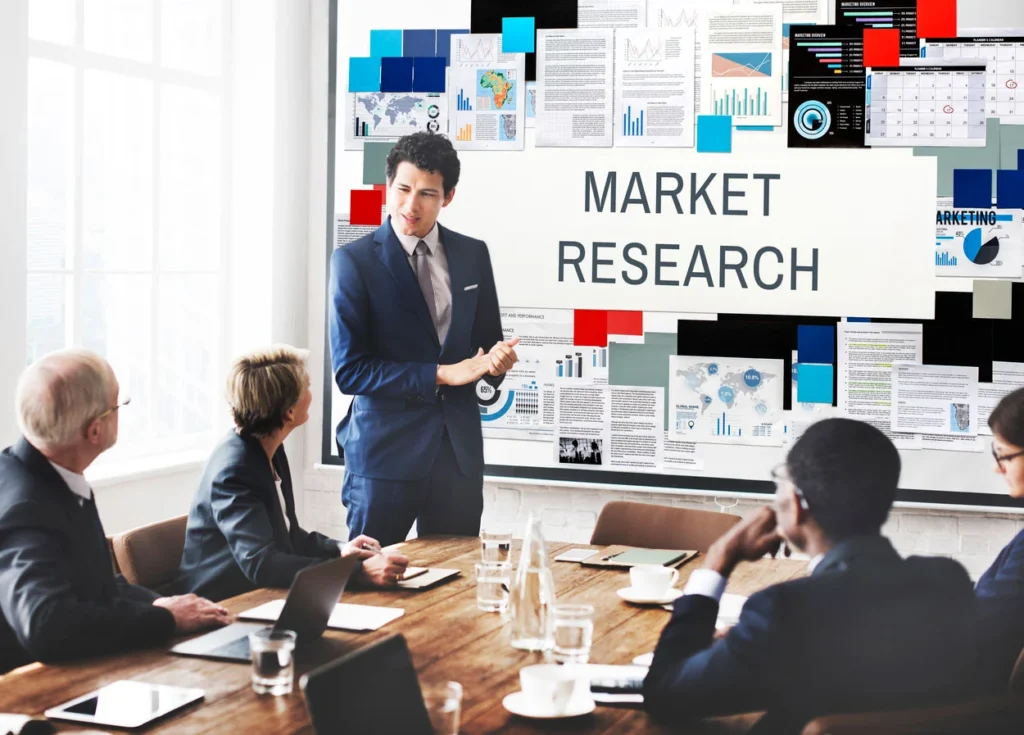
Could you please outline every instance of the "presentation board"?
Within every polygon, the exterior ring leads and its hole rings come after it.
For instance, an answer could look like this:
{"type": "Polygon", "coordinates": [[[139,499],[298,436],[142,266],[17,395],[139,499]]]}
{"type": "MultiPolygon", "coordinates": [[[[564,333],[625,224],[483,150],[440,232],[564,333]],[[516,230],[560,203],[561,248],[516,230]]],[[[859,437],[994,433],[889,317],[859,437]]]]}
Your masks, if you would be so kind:
{"type": "MultiPolygon", "coordinates": [[[[787,147],[787,126],[733,131],[731,154],[711,154],[692,148],[537,147],[535,121],[527,118],[520,150],[459,150],[463,173],[455,198],[439,219],[445,226],[488,242],[507,335],[522,336],[526,359],[497,391],[479,386],[487,475],[535,482],[744,493],[771,493],[770,470],[783,460],[794,433],[815,414],[839,411],[798,401],[798,330],[806,325],[832,328],[837,353],[864,342],[864,317],[884,332],[889,324],[920,325],[916,351],[926,365],[981,364],[976,383],[997,385],[1000,365],[1020,360],[1004,337],[1013,324],[1023,333],[1021,285],[1014,285],[1014,318],[1006,325],[971,319],[973,280],[943,277],[934,259],[937,199],[952,178],[959,151],[939,155],[927,148],[803,149],[787,147]],[[608,334],[605,345],[577,343],[574,313],[606,309],[643,314],[638,324],[608,334]],[[626,428],[610,426],[620,406],[640,406],[626,428]],[[609,463],[610,445],[628,440],[638,456],[620,451],[617,465],[609,463]],[[723,400],[731,411],[749,401],[749,415],[714,413],[723,400]],[[692,414],[684,394],[696,385],[692,414]],[[581,409],[564,420],[568,400],[581,409]]],[[[362,140],[384,140],[407,124],[433,125],[432,109],[456,112],[443,122],[454,140],[464,99],[448,100],[451,84],[367,123],[367,105],[395,102],[348,92],[350,58],[371,56],[371,30],[436,30],[435,54],[472,21],[473,1],[457,0],[429,6],[401,0],[385,7],[332,4],[334,27],[329,203],[335,223],[326,252],[376,228],[349,225],[349,191],[364,189],[362,140]]],[[[903,462],[901,501],[1008,507],[1004,486],[992,470],[990,439],[975,428],[970,438],[917,434],[915,441],[898,441],[903,462]]],[[[341,464],[333,433],[351,401],[335,388],[327,349],[322,461],[341,464]]],[[[1024,137],[990,120],[986,149],[997,163],[1024,137]]],[[[838,354],[829,374],[837,404],[844,380],[838,354]]],[[[1007,7],[1005,24],[1024,25],[1023,12],[1007,7]]],[[[536,86],[526,85],[526,105],[535,104],[536,86]]],[[[516,1],[504,3],[515,16],[516,1]]],[[[961,26],[970,17],[961,7],[961,26]]]]}

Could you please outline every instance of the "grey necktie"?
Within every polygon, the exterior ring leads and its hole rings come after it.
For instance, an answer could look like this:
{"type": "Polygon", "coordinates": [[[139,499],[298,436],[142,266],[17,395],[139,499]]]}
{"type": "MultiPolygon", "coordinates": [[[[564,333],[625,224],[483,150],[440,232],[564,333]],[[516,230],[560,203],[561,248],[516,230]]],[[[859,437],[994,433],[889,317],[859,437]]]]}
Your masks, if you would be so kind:
{"type": "Polygon", "coordinates": [[[416,276],[418,281],[432,321],[435,327],[435,331],[439,333],[437,311],[433,286],[430,270],[429,260],[431,253],[425,241],[421,240],[417,244],[414,254],[416,276]]]}

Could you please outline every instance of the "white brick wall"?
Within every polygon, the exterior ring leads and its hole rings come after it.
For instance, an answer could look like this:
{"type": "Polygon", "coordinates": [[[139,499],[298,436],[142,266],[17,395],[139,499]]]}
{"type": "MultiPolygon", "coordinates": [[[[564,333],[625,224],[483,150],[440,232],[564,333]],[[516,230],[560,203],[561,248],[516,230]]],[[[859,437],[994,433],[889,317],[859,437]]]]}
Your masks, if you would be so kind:
{"type": "MultiPolygon", "coordinates": [[[[727,511],[742,516],[763,505],[763,501],[720,498],[717,503],[714,496],[679,496],[616,490],[572,489],[503,483],[487,483],[485,487],[484,525],[491,523],[511,527],[516,536],[522,535],[530,510],[540,513],[546,539],[584,544],[588,541],[601,508],[610,500],[628,500],[716,511],[725,506],[727,511]]],[[[1024,528],[1024,516],[1008,514],[899,509],[892,513],[883,530],[902,554],[942,555],[958,560],[975,579],[985,571],[1005,544],[1024,528]]],[[[340,501],[341,474],[334,472],[316,472],[305,474],[305,520],[307,527],[337,538],[346,538],[345,513],[340,501]]]]}

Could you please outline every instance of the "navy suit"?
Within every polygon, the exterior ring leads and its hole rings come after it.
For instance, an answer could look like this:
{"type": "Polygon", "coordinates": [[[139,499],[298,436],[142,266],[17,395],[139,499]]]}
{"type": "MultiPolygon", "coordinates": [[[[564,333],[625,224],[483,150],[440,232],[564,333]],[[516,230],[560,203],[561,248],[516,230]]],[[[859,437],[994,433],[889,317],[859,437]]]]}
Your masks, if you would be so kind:
{"type": "Polygon", "coordinates": [[[158,595],[114,575],[108,544],[93,500],[79,499],[40,452],[23,438],[0,454],[0,673],[34,661],[50,662],[115,653],[131,648],[158,645],[174,635],[175,621],[169,610],[151,605],[158,595]]]}
{"type": "Polygon", "coordinates": [[[296,517],[289,466],[283,445],[273,456],[274,469],[281,480],[290,529],[286,526],[270,463],[258,439],[231,431],[215,449],[207,463],[188,516],[185,546],[175,587],[179,593],[190,592],[217,601],[264,587],[288,588],[299,570],[340,555],[339,543],[318,533],[302,530],[296,517]]]}
{"type": "Polygon", "coordinates": [[[985,671],[993,689],[1005,691],[1014,664],[1024,646],[1024,531],[1022,531],[1002,550],[994,562],[977,583],[976,592],[979,627],[979,636],[985,671]]]}
{"type": "Polygon", "coordinates": [[[335,381],[341,392],[355,399],[337,428],[337,442],[347,462],[342,497],[347,510],[350,534],[365,533],[386,544],[404,540],[415,519],[420,533],[477,534],[482,510],[483,451],[480,414],[474,385],[436,386],[437,365],[457,363],[503,339],[497,296],[486,244],[439,226],[451,283],[451,324],[442,346],[419,285],[389,218],[376,232],[334,251],[331,261],[330,341],[335,381]]]}
{"type": "Polygon", "coordinates": [[[754,595],[745,604],[739,622],[722,641],[713,642],[718,603],[710,597],[686,595],[676,600],[674,612],[660,639],[645,684],[645,706],[653,716],[666,721],[767,710],[756,732],[798,733],[808,721],[823,714],[887,709],[966,697],[979,689],[971,621],[973,610],[972,584],[964,568],[949,559],[901,558],[883,536],[853,538],[833,547],[809,577],[776,585],[754,595]]]}

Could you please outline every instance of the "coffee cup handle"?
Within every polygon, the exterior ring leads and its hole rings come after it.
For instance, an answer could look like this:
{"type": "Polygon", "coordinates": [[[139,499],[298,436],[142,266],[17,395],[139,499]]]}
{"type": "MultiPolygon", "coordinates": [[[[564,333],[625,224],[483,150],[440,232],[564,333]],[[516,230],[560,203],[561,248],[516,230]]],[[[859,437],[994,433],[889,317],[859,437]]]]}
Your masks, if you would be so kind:
{"type": "Polygon", "coordinates": [[[672,579],[669,586],[674,587],[677,582],[679,577],[679,573],[678,569],[672,569],[672,579]]]}

